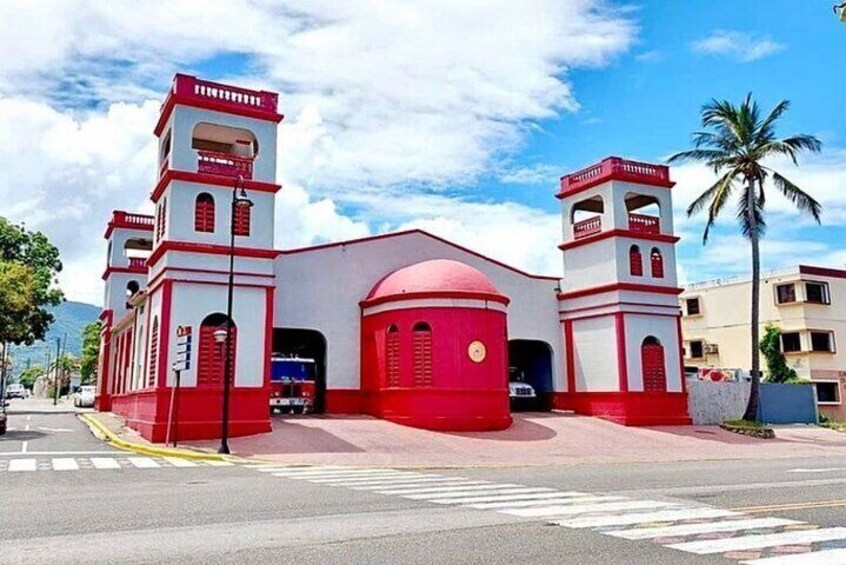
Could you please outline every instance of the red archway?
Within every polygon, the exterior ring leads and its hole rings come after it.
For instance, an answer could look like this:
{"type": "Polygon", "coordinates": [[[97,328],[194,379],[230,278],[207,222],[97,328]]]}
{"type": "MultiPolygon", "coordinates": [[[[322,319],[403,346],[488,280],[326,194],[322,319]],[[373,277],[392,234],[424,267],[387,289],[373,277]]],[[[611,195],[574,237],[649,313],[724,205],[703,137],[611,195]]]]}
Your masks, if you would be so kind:
{"type": "Polygon", "coordinates": [[[649,392],[666,392],[667,386],[664,349],[659,340],[653,336],[649,336],[644,339],[641,348],[641,361],[644,391],[649,392]]]}

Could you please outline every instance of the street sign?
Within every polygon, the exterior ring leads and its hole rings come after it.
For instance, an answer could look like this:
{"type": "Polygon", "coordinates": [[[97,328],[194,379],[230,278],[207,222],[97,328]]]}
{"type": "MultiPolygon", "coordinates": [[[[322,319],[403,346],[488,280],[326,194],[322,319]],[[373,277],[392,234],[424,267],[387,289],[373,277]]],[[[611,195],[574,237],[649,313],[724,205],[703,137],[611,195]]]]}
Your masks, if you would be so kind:
{"type": "Polygon", "coordinates": [[[191,366],[192,350],[192,328],[189,326],[178,326],[176,333],[176,359],[173,365],[173,371],[180,371],[189,370],[191,366]]]}

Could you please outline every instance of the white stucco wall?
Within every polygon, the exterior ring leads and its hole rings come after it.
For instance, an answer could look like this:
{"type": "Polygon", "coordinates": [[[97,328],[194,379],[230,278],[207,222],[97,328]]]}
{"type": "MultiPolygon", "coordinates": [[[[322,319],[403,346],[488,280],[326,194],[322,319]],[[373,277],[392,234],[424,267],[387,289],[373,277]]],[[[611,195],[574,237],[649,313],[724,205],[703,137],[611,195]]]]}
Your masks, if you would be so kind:
{"type": "Polygon", "coordinates": [[[630,391],[643,391],[643,385],[641,355],[641,345],[646,336],[655,336],[664,347],[665,369],[668,392],[682,392],[680,368],[680,348],[676,318],[631,314],[625,314],[626,351],[628,374],[628,385],[630,391]]]}
{"type": "Polygon", "coordinates": [[[555,291],[558,281],[528,277],[419,232],[407,234],[283,255],[276,260],[277,289],[274,319],[274,326],[318,330],[325,336],[327,343],[327,386],[331,388],[354,389],[359,387],[360,363],[360,303],[380,278],[399,268],[429,259],[452,259],[464,262],[486,274],[502,293],[512,299],[508,309],[508,339],[531,339],[547,342],[553,351],[553,383],[556,390],[565,390],[562,343],[555,291]]]}
{"type": "Polygon", "coordinates": [[[613,316],[573,320],[573,345],[576,392],[606,392],[619,390],[619,384],[615,321],[613,316]]]}

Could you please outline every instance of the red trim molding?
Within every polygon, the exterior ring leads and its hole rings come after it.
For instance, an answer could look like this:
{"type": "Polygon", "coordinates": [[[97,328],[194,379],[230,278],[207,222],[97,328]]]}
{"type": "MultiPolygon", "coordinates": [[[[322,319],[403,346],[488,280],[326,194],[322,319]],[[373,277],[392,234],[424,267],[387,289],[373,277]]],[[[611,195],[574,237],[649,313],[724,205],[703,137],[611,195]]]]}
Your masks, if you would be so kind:
{"type": "Polygon", "coordinates": [[[799,265],[799,274],[807,274],[817,276],[836,278],[846,279],[846,270],[835,269],[831,268],[819,267],[804,265],[799,265]]]}
{"type": "Polygon", "coordinates": [[[147,275],[147,267],[143,266],[140,267],[107,267],[103,274],[101,278],[105,281],[111,274],[116,273],[147,275]]]}
{"type": "Polygon", "coordinates": [[[561,177],[560,190],[556,196],[560,199],[577,194],[600,184],[610,181],[615,180],[665,188],[672,188],[675,184],[669,177],[669,168],[665,165],[658,165],[628,160],[612,156],[604,159],[599,163],[576,172],[561,177]]]}
{"type": "Polygon", "coordinates": [[[677,328],[678,342],[680,366],[680,379],[682,392],[686,393],[687,391],[685,370],[684,363],[684,346],[682,330],[681,316],[677,316],[677,328]]]}
{"type": "Polygon", "coordinates": [[[640,232],[630,230],[618,229],[613,230],[603,231],[586,237],[563,243],[558,246],[562,251],[570,249],[612,237],[622,237],[640,240],[652,241],[668,243],[677,243],[681,237],[671,235],[640,232]]]}
{"type": "MultiPolygon", "coordinates": [[[[147,262],[147,266],[151,267],[156,264],[163,254],[169,251],[192,253],[220,255],[224,255],[228,256],[230,252],[230,247],[225,245],[211,244],[204,244],[166,240],[161,242],[153,252],[147,262]]],[[[278,256],[279,252],[271,249],[267,249],[235,246],[234,251],[235,256],[242,257],[265,259],[274,259],[278,256]]]]}
{"type": "MultiPolygon", "coordinates": [[[[157,202],[171,181],[179,181],[205,185],[218,186],[231,189],[235,181],[234,177],[205,173],[168,169],[158,182],[152,192],[150,197],[153,202],[157,202]]],[[[254,180],[244,180],[241,186],[246,189],[259,192],[276,193],[282,189],[282,185],[254,180]]]]}
{"type": "Polygon", "coordinates": [[[575,362],[574,352],[573,329],[572,320],[564,320],[564,333],[566,356],[566,364],[568,388],[568,393],[576,393],[576,387],[575,362]]]}
{"type": "Polygon", "coordinates": [[[625,322],[625,318],[622,312],[615,313],[615,322],[617,346],[617,355],[618,369],[619,387],[621,392],[628,392],[628,375],[626,349],[625,322]]]}
{"type": "Polygon", "coordinates": [[[598,294],[617,291],[630,291],[673,295],[679,295],[685,290],[677,287],[668,287],[653,285],[634,283],[612,283],[606,285],[559,293],[557,296],[559,300],[571,299],[598,294]]]}
{"type": "Polygon", "coordinates": [[[162,302],[159,329],[158,360],[159,365],[157,374],[159,381],[153,384],[157,387],[163,387],[167,386],[169,354],[170,328],[170,322],[173,303],[172,302],[172,292],[173,286],[171,281],[165,280],[163,283],[161,300],[162,302]]]}
{"type": "Polygon", "coordinates": [[[420,299],[437,299],[441,298],[479,300],[500,303],[507,306],[510,302],[510,299],[502,295],[490,293],[474,292],[452,291],[427,291],[425,292],[414,292],[377,297],[372,299],[365,300],[360,302],[361,308],[366,308],[382,304],[420,299]]]}

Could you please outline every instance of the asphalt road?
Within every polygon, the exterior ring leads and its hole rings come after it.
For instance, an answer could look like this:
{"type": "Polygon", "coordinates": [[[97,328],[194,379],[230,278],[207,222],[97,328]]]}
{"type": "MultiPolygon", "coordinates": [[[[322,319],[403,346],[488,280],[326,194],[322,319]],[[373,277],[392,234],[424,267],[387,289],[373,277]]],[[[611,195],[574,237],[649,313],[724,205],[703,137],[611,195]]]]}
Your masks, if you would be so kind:
{"type": "MultiPolygon", "coordinates": [[[[386,563],[525,563],[620,564],[737,563],[743,556],[725,557],[726,553],[699,555],[666,547],[671,542],[620,539],[595,528],[577,529],[550,524],[550,519],[408,498],[369,490],[354,490],[348,476],[343,487],[315,482],[338,471],[316,471],[314,481],[274,475],[279,469],[237,466],[175,466],[161,459],[152,466],[100,444],[68,414],[22,416],[24,421],[42,429],[44,435],[0,439],[0,461],[32,456],[19,453],[22,440],[38,450],[38,467],[28,472],[0,471],[0,560],[4,563],[332,563],[355,564],[386,563]],[[56,470],[54,451],[64,460],[114,459],[121,462],[109,471],[83,466],[70,470],[56,470]],[[80,455],[99,450],[98,456],[80,455]],[[71,432],[49,431],[70,428],[71,432]]],[[[530,467],[417,471],[441,477],[416,481],[462,478],[459,484],[501,485],[515,484],[544,489],[651,504],[723,510],[742,509],[750,519],[766,518],[793,519],[824,528],[846,526],[846,454],[841,458],[587,466],[530,467]]],[[[627,513],[610,513],[612,519],[627,513]]]]}

